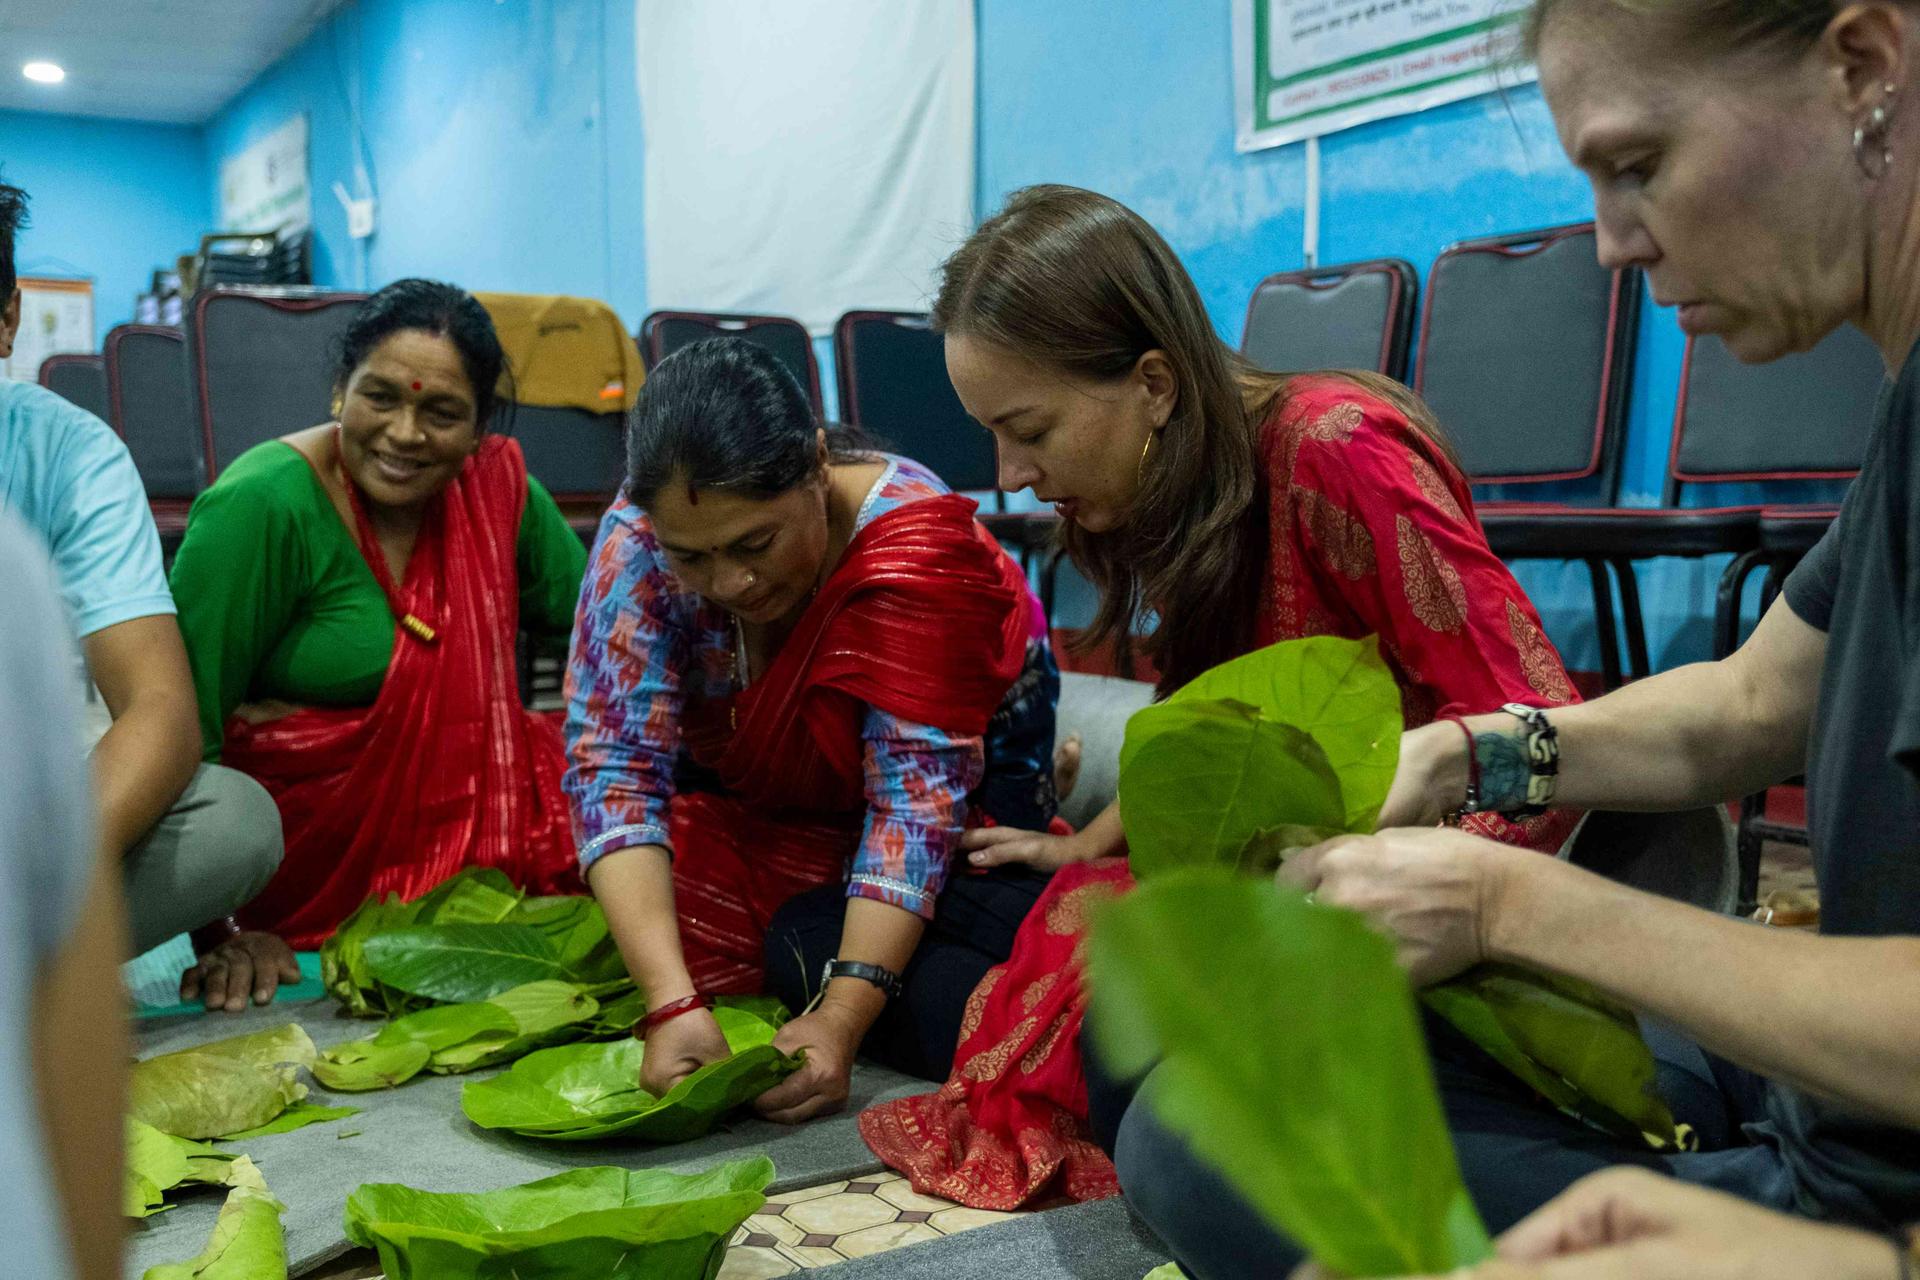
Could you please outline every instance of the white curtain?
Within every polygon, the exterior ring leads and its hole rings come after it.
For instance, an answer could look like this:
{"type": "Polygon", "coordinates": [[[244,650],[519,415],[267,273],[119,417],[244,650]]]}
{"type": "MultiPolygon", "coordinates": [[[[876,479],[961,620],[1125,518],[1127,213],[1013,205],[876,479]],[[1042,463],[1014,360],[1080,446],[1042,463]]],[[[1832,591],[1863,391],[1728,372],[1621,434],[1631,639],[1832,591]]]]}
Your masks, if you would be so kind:
{"type": "Polygon", "coordinates": [[[638,72],[645,142],[644,222],[650,307],[792,315],[820,335],[847,309],[925,309],[936,266],[972,226],[975,146],[975,40],[973,0],[637,0],[638,72]]]}

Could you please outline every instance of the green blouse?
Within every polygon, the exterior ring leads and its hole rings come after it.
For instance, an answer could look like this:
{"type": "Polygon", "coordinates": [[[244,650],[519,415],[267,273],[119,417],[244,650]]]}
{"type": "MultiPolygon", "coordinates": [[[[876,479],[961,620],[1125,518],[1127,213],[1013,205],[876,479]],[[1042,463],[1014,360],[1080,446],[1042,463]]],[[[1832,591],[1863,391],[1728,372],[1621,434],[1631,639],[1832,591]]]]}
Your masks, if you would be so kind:
{"type": "MultiPolygon", "coordinates": [[[[205,760],[218,761],[226,722],[241,703],[265,699],[310,706],[367,706],[375,702],[391,660],[397,624],[381,586],[308,460],[292,446],[275,440],[246,451],[195,502],[170,577],[196,688],[205,760]]],[[[585,568],[586,550],[545,488],[530,476],[516,554],[522,626],[531,632],[565,634],[571,627],[585,568]]]]}

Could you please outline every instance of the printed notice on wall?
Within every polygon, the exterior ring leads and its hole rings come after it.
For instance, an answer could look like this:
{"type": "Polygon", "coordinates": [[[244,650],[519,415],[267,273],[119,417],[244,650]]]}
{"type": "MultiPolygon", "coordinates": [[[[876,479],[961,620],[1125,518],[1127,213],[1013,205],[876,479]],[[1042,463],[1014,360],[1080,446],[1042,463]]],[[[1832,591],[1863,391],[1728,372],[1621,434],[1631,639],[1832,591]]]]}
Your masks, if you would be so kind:
{"type": "Polygon", "coordinates": [[[1238,149],[1245,151],[1281,145],[1397,115],[1410,113],[1533,79],[1535,70],[1518,57],[1518,34],[1528,0],[1235,0],[1233,14],[1238,149]]]}
{"type": "Polygon", "coordinates": [[[220,231],[233,232],[299,231],[312,224],[312,201],[309,181],[308,120],[303,113],[222,163],[220,178],[220,231]]]}
{"type": "Polygon", "coordinates": [[[17,281],[21,296],[21,320],[12,353],[0,367],[9,380],[36,381],[43,361],[53,355],[96,351],[92,283],[81,280],[22,278],[17,281]]]}

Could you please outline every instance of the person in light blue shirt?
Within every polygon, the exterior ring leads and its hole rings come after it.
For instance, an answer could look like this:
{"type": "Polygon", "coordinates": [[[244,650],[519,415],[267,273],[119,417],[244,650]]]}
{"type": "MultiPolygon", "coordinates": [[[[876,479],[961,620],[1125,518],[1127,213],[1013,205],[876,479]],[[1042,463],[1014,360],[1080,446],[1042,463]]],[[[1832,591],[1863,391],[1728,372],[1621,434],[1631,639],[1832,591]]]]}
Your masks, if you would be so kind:
{"type": "Polygon", "coordinates": [[[47,559],[31,532],[0,510],[0,718],[0,875],[0,1168],[12,1170],[2,1272],[9,1276],[86,1280],[118,1278],[123,1230],[119,1215],[129,1039],[124,1016],[97,994],[115,981],[115,959],[125,940],[125,918],[111,866],[94,837],[86,773],[76,765],[80,742],[78,691],[66,678],[72,657],[47,559]]]}
{"type": "MultiPolygon", "coordinates": [[[[143,486],[126,447],[105,422],[36,385],[0,380],[0,508],[10,509],[39,539],[50,557],[72,630],[113,721],[92,752],[98,836],[107,851],[123,861],[137,952],[227,917],[264,888],[280,863],[281,835],[277,809],[263,788],[239,772],[201,763],[197,708],[192,679],[143,486]]],[[[250,994],[264,1001],[279,978],[299,980],[289,956],[256,972],[249,955],[225,956],[222,939],[205,939],[206,950],[222,962],[206,981],[208,1007],[240,1009],[250,994]]],[[[13,261],[14,233],[25,217],[25,193],[0,182],[0,358],[10,354],[21,317],[13,261]]]]}

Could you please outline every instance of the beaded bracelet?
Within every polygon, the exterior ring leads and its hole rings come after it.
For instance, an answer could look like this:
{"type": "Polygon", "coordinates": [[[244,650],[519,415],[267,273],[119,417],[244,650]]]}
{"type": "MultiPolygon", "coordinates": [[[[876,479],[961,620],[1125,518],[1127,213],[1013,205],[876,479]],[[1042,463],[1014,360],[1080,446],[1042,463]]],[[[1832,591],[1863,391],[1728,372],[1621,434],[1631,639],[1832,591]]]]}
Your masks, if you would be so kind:
{"type": "Polygon", "coordinates": [[[1556,731],[1543,710],[1520,703],[1507,703],[1500,710],[1521,720],[1526,730],[1526,747],[1530,773],[1525,807],[1511,812],[1511,816],[1524,819],[1540,815],[1551,806],[1556,788],[1559,763],[1559,750],[1556,731]]]}
{"type": "Polygon", "coordinates": [[[1460,809],[1461,813],[1473,813],[1479,811],[1481,800],[1481,771],[1473,733],[1460,715],[1452,713],[1441,713],[1439,718],[1457,725],[1466,738],[1468,771],[1469,775],[1465,799],[1460,809]]]}

